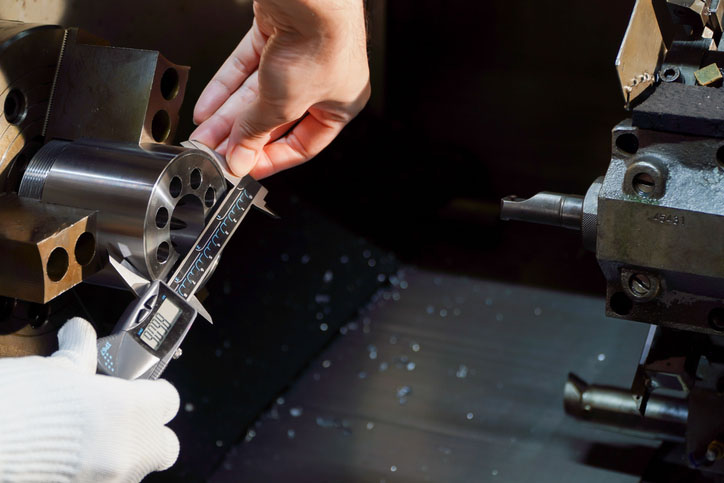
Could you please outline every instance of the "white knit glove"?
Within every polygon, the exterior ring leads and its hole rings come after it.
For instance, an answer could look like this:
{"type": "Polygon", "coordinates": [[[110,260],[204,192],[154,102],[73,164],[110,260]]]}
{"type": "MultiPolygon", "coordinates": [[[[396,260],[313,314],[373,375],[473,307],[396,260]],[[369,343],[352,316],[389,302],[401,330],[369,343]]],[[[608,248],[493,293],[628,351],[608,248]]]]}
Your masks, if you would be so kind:
{"type": "Polygon", "coordinates": [[[49,357],[29,357],[0,359],[0,482],[138,482],[150,472],[167,469],[176,461],[179,451],[179,442],[173,431],[164,426],[178,413],[179,397],[175,388],[166,381],[135,380],[131,381],[96,374],[96,334],[91,325],[83,319],[75,318],[66,323],[58,333],[59,350],[49,357]]]}

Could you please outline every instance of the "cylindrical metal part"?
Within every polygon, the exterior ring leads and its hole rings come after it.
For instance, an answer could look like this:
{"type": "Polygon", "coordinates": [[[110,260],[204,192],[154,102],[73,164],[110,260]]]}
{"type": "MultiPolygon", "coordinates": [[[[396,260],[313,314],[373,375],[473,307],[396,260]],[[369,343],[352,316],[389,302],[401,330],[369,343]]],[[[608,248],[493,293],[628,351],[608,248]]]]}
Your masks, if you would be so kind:
{"type": "Polygon", "coordinates": [[[583,212],[583,197],[575,195],[569,195],[547,192],[542,192],[527,200],[512,196],[501,199],[501,219],[522,221],[557,226],[581,231],[583,212]]]}
{"type": "Polygon", "coordinates": [[[598,424],[613,430],[647,438],[678,442],[684,442],[688,417],[688,405],[686,400],[667,396],[652,395],[647,404],[645,414],[641,414],[631,391],[613,387],[590,385],[573,374],[570,374],[564,390],[564,405],[566,413],[578,419],[598,424]]]}
{"type": "Polygon", "coordinates": [[[137,146],[78,142],[50,141],[32,159],[21,184],[19,195],[51,203],[97,211],[97,237],[100,248],[113,249],[127,259],[142,274],[154,280],[165,276],[178,258],[189,250],[204,227],[206,217],[214,204],[226,192],[226,182],[220,169],[210,157],[201,151],[162,145],[137,146]]]}

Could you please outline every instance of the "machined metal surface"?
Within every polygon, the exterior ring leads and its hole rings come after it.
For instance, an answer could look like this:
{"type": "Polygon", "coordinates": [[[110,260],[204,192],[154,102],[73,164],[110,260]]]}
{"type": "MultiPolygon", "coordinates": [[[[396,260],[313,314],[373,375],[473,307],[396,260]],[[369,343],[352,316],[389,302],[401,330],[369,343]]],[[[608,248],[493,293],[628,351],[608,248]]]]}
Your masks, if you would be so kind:
{"type": "Polygon", "coordinates": [[[226,182],[222,172],[208,155],[200,151],[168,146],[155,146],[135,147],[127,145],[53,141],[42,148],[29,164],[26,177],[21,186],[20,195],[35,198],[46,203],[98,210],[98,241],[101,248],[114,250],[127,260],[142,274],[151,279],[158,279],[167,274],[178,258],[189,250],[204,227],[206,218],[215,203],[226,191],[226,182]]]}
{"type": "Polygon", "coordinates": [[[3,268],[0,272],[0,293],[6,296],[41,303],[47,302],[83,280],[84,276],[97,270],[94,264],[96,242],[96,212],[88,210],[63,206],[49,205],[32,200],[23,199],[11,194],[0,195],[0,237],[3,241],[3,268]]]}
{"type": "Polygon", "coordinates": [[[178,114],[184,95],[189,68],[172,64],[157,51],[111,47],[77,29],[69,29],[52,95],[45,134],[47,139],[62,139],[66,140],[91,139],[113,142],[137,144],[142,143],[169,143],[173,140],[178,122],[178,114]]]}
{"type": "Polygon", "coordinates": [[[564,390],[564,406],[567,414],[584,421],[600,424],[606,427],[612,427],[626,434],[667,441],[684,442],[688,417],[688,405],[685,399],[663,396],[655,396],[650,399],[643,416],[639,411],[634,395],[630,391],[610,386],[590,385],[574,374],[570,374],[564,390]]]}

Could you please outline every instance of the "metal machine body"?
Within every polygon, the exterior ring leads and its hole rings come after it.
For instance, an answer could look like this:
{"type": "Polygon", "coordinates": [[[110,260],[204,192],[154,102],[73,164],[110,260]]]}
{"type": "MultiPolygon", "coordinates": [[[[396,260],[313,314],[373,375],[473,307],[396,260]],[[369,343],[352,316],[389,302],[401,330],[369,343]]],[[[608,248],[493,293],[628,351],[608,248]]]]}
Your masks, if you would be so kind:
{"type": "Polygon", "coordinates": [[[0,273],[0,356],[45,353],[52,348],[58,323],[53,317],[68,301],[67,290],[84,281],[122,288],[125,283],[107,262],[110,251],[141,276],[151,281],[166,278],[176,263],[192,248],[217,203],[227,192],[227,183],[222,169],[212,155],[194,147],[171,146],[190,69],[172,64],[156,51],[111,47],[106,42],[80,30],[0,20],[0,103],[5,107],[0,120],[0,263],[4,268],[0,273]]]}
{"type": "Polygon", "coordinates": [[[544,192],[526,200],[512,196],[502,200],[502,218],[549,224],[581,230],[584,246],[595,253],[606,280],[606,314],[613,317],[652,324],[630,391],[589,385],[572,374],[565,388],[565,411],[577,418],[686,445],[681,463],[714,474],[724,474],[724,250],[721,243],[724,228],[724,78],[723,2],[719,0],[637,0],[617,62],[624,98],[633,115],[612,129],[611,160],[605,176],[595,181],[584,197],[544,192]]]}

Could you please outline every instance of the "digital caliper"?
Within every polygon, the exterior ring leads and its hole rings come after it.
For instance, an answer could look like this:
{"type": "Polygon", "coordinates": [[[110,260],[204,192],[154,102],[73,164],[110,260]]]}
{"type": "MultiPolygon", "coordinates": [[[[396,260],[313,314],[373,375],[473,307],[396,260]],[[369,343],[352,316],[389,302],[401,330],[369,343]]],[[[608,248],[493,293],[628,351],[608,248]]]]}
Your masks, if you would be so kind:
{"type": "Polygon", "coordinates": [[[126,379],[157,379],[162,373],[170,360],[181,355],[180,346],[198,313],[211,322],[211,318],[194,295],[218,263],[222,250],[252,206],[275,216],[265,205],[266,189],[250,176],[238,178],[230,174],[223,156],[198,142],[188,141],[183,146],[201,150],[212,156],[222,169],[227,179],[233,186],[218,206],[194,245],[167,280],[148,281],[139,275],[123,261],[113,254],[109,254],[109,262],[138,297],[126,310],[110,335],[98,340],[98,372],[126,379]]]}

